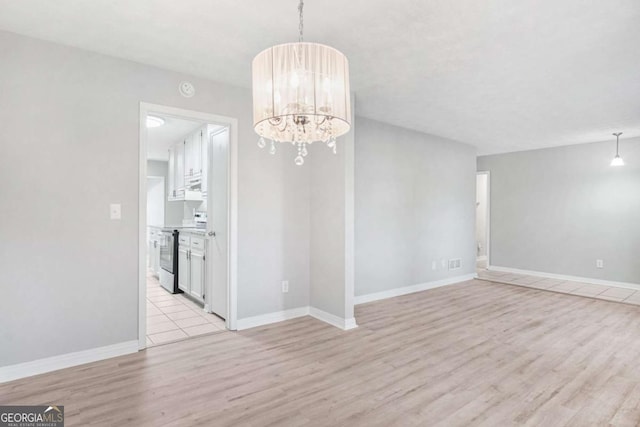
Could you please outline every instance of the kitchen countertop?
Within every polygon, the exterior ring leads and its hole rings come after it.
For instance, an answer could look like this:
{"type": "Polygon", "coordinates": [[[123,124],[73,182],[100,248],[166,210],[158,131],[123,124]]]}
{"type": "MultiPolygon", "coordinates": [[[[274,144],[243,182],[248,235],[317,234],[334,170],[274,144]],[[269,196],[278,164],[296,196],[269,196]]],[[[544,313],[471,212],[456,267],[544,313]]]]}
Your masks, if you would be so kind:
{"type": "Polygon", "coordinates": [[[181,232],[179,233],[184,233],[199,234],[203,235],[206,233],[206,229],[201,228],[185,227],[183,228],[176,228],[181,232]]]}
{"type": "Polygon", "coordinates": [[[147,227],[162,230],[177,230],[182,233],[200,234],[203,235],[207,232],[205,228],[198,228],[191,226],[174,225],[156,226],[151,226],[151,225],[147,227]]]}

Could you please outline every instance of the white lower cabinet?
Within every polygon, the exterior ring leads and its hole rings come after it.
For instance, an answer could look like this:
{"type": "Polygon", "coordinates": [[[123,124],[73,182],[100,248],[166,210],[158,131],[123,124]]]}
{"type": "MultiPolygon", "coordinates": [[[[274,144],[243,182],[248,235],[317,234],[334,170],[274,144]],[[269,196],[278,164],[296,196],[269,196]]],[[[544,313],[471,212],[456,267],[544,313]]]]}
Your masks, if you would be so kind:
{"type": "Polygon", "coordinates": [[[191,250],[190,255],[190,294],[194,297],[200,300],[204,301],[205,277],[205,258],[204,253],[191,250]]]}
{"type": "Polygon", "coordinates": [[[178,260],[178,285],[179,289],[201,302],[204,302],[205,292],[205,279],[206,275],[204,239],[196,237],[191,237],[180,235],[179,239],[178,260]]]}
{"type": "Polygon", "coordinates": [[[190,293],[189,284],[190,269],[189,254],[190,248],[180,245],[178,251],[178,288],[186,293],[190,293]]]}

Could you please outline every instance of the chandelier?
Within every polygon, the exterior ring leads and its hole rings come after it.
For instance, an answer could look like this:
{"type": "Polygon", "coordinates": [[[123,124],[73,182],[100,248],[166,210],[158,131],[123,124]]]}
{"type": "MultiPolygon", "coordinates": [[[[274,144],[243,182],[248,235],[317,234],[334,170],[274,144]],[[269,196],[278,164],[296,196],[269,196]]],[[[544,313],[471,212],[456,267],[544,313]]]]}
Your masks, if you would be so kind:
{"type": "Polygon", "coordinates": [[[350,128],[350,96],[348,62],[346,57],[336,49],[322,44],[303,42],[303,1],[301,0],[298,7],[299,15],[299,42],[280,44],[264,50],[255,57],[252,64],[254,129],[259,136],[258,146],[263,149],[270,139],[269,154],[276,154],[276,143],[290,143],[297,147],[296,165],[304,165],[304,157],[308,154],[307,145],[317,141],[323,142],[336,153],[336,138],[348,132],[350,128]]]}

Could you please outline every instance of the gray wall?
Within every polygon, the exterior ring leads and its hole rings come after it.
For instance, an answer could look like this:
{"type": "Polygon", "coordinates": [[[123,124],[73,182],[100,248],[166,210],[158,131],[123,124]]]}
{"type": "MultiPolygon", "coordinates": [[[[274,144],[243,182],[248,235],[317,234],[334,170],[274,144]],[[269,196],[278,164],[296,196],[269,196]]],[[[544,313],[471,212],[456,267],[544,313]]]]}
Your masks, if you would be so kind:
{"type": "Polygon", "coordinates": [[[355,208],[356,276],[355,293],[358,296],[475,272],[475,194],[476,190],[475,149],[468,145],[358,117],[356,121],[355,176],[355,208]],[[441,266],[440,260],[461,257],[462,269],[449,271],[441,266]],[[432,270],[432,261],[437,261],[437,270],[432,270]]]}
{"type": "Polygon", "coordinates": [[[2,148],[0,226],[0,246],[3,295],[0,301],[0,365],[8,365],[137,339],[138,171],[139,105],[141,101],[233,117],[239,120],[239,265],[238,292],[239,318],[307,305],[309,300],[309,222],[309,170],[293,165],[293,151],[272,156],[256,147],[256,136],[251,127],[251,91],[144,65],[0,31],[0,140],[2,148]],[[195,84],[196,95],[189,99],[179,96],[178,85],[184,79],[195,84]],[[122,221],[109,221],[109,203],[122,203],[122,221]],[[291,291],[284,297],[280,289],[283,278],[291,281],[291,291]]]}
{"type": "MultiPolygon", "coordinates": [[[[183,210],[183,203],[179,202],[169,202],[167,197],[165,197],[164,208],[165,206],[165,212],[164,216],[165,218],[164,225],[181,225],[184,213],[183,210]]],[[[148,160],[147,163],[147,176],[161,176],[165,178],[165,195],[169,194],[168,161],[148,160]]]]}
{"type": "Polygon", "coordinates": [[[348,293],[353,297],[353,279],[349,272],[353,267],[354,262],[352,249],[353,239],[349,232],[353,233],[353,218],[349,216],[353,208],[353,182],[348,181],[349,176],[353,179],[355,128],[355,98],[351,96],[352,124],[350,132],[338,139],[336,155],[325,144],[317,143],[310,146],[310,155],[307,159],[310,175],[310,306],[344,319],[353,319],[353,298],[349,298],[348,293]]]}
{"type": "Polygon", "coordinates": [[[615,153],[615,140],[604,142],[497,155],[478,157],[478,170],[490,170],[491,217],[490,260],[491,265],[552,273],[625,282],[640,283],[640,219],[640,139],[623,139],[620,146],[621,155],[627,164],[616,168],[609,165],[615,153]],[[596,269],[596,259],[604,259],[604,269],[596,269]]]}
{"type": "Polygon", "coordinates": [[[311,196],[310,241],[310,305],[324,311],[340,317],[345,317],[344,299],[345,295],[345,239],[344,218],[345,138],[340,138],[337,143],[338,151],[335,156],[325,144],[315,144],[311,147],[309,160],[311,196]]]}

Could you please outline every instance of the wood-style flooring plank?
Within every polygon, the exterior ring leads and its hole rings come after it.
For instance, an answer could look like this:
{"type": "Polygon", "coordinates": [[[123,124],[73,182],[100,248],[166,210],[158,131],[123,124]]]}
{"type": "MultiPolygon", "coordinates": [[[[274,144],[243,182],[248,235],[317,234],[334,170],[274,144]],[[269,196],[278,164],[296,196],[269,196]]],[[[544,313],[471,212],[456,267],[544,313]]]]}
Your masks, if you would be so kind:
{"type": "Polygon", "coordinates": [[[362,305],[355,308],[359,328],[345,332],[308,317],[238,332],[226,332],[155,347],[139,353],[7,383],[0,385],[0,404],[65,404],[66,425],[219,426],[513,426],[525,425],[564,426],[627,426],[640,424],[640,308],[636,306],[477,280],[362,305]]]}

